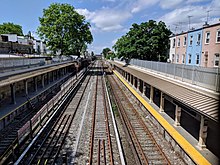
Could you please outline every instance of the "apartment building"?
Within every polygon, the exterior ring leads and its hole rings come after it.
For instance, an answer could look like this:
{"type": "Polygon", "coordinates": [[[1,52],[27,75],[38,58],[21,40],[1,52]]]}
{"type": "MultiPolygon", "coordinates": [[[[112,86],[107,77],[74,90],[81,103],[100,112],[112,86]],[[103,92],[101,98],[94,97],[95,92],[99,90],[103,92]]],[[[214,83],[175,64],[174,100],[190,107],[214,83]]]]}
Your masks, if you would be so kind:
{"type": "Polygon", "coordinates": [[[201,66],[206,67],[218,67],[220,66],[219,62],[220,58],[220,23],[217,24],[209,26],[205,26],[203,29],[203,34],[202,51],[202,55],[201,66]]]}
{"type": "Polygon", "coordinates": [[[170,62],[175,63],[175,56],[176,42],[176,36],[174,35],[169,38],[170,42],[170,50],[169,55],[170,53],[169,60],[170,62]]]}
{"type": "Polygon", "coordinates": [[[211,25],[206,24],[201,28],[178,34],[174,35],[170,37],[170,52],[169,56],[170,62],[180,64],[192,65],[206,67],[220,67],[219,61],[220,59],[220,23],[215,24],[211,25]]]}
{"type": "Polygon", "coordinates": [[[16,34],[0,34],[0,53],[5,53],[18,52],[31,54],[34,53],[43,55],[47,53],[46,50],[46,43],[39,40],[34,39],[30,38],[27,36],[19,36],[16,34]],[[15,48],[16,46],[16,50],[15,48]]]}
{"type": "Polygon", "coordinates": [[[200,66],[201,62],[202,46],[202,27],[201,29],[197,29],[192,31],[189,31],[187,34],[188,38],[187,36],[187,42],[186,59],[186,65],[193,65],[200,66]]]}
{"type": "Polygon", "coordinates": [[[175,63],[180,64],[185,64],[186,62],[186,57],[187,41],[187,33],[182,33],[177,35],[176,36],[176,40],[177,44],[176,42],[175,53],[175,63]]]}

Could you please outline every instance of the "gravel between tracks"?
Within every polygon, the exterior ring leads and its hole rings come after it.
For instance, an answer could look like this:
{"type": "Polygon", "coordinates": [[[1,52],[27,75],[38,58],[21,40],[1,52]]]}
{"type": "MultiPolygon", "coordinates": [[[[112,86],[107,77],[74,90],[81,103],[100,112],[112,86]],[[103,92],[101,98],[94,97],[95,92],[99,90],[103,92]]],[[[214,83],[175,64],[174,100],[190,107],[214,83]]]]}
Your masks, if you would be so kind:
{"type": "MultiPolygon", "coordinates": [[[[95,89],[96,77],[97,72],[96,74],[92,75],[87,87],[85,91],[82,99],[71,127],[70,126],[69,132],[67,136],[66,141],[59,157],[60,157],[58,161],[56,161],[60,164],[66,162],[68,163],[66,164],[87,164],[89,161],[90,143],[91,129],[93,112],[94,102],[95,89]]],[[[114,164],[121,164],[119,155],[114,131],[111,116],[109,112],[109,108],[108,106],[107,111],[109,122],[110,130],[112,145],[114,161],[114,164]]],[[[97,91],[98,96],[97,107],[101,108],[104,112],[103,105],[103,101],[101,101],[100,102],[102,93],[100,93],[101,89],[101,81],[99,78],[98,93],[97,91]]],[[[107,164],[110,164],[108,163],[109,161],[108,152],[106,152],[106,156],[107,164]]],[[[105,149],[108,150],[107,139],[105,141],[105,149]]],[[[72,102],[70,106],[74,108],[74,102],[72,102]]],[[[100,78],[102,75],[97,74],[100,78]]]]}

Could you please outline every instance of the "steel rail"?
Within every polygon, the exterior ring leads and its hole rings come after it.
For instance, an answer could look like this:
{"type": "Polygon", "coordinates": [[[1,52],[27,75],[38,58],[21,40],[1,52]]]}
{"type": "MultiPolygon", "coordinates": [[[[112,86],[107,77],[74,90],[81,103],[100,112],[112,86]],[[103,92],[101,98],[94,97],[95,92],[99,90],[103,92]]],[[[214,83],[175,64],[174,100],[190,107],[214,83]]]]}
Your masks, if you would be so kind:
{"type": "Polygon", "coordinates": [[[93,153],[94,138],[95,128],[95,123],[96,109],[97,94],[98,80],[98,76],[97,74],[96,81],[95,92],[94,96],[95,94],[94,101],[93,115],[92,124],[92,131],[90,141],[90,152],[89,161],[89,165],[92,165],[93,153]]]}
{"type": "Polygon", "coordinates": [[[39,160],[43,160],[46,158],[46,160],[47,161],[42,161],[42,164],[46,164],[44,163],[47,162],[49,160],[50,160],[51,157],[53,152],[55,151],[55,148],[60,140],[61,137],[64,132],[66,127],[68,127],[68,123],[71,117],[71,115],[69,115],[68,114],[67,119],[64,124],[64,125],[61,130],[59,134],[58,133],[58,138],[57,136],[54,145],[53,143],[51,150],[50,148],[49,153],[48,155],[46,151],[46,155],[43,155],[42,159],[39,160]]]}
{"type": "MultiPolygon", "coordinates": [[[[148,161],[144,152],[143,148],[141,146],[140,142],[138,140],[137,135],[136,135],[134,130],[130,122],[129,121],[128,116],[127,116],[123,106],[118,95],[116,94],[114,90],[113,89],[113,94],[116,99],[117,104],[120,110],[119,112],[121,115],[126,126],[129,131],[129,133],[130,133],[133,140],[137,147],[136,148],[137,150],[135,151],[139,152],[138,156],[139,154],[142,156],[138,158],[141,160],[143,160],[141,161],[145,163],[143,164],[148,164],[148,161]]],[[[119,90],[119,88],[115,88],[115,86],[113,87],[118,90],[119,90]]]]}
{"type": "MultiPolygon", "coordinates": [[[[17,165],[24,157],[24,155],[26,155],[30,149],[31,147],[36,141],[39,136],[45,128],[45,125],[42,130],[41,132],[40,130],[38,136],[34,138],[34,140],[28,147],[16,163],[17,165]]],[[[75,89],[77,88],[78,91],[80,82],[78,80],[78,83],[76,83],[76,87],[74,88],[70,88],[72,89],[69,91],[67,91],[69,97],[70,95],[71,97],[72,98],[71,94],[72,94],[73,91],[75,94],[75,89]]],[[[66,99],[61,98],[62,102],[62,104],[58,106],[58,109],[60,109],[64,102],[66,102],[67,97],[66,99]]],[[[54,115],[52,115],[50,119],[46,124],[47,126],[49,122],[54,115]]],[[[86,77],[81,76],[80,79],[80,81],[86,77]]],[[[86,75],[88,72],[89,71],[86,71],[86,75]]],[[[66,108],[68,104],[67,102],[67,105],[65,105],[66,108]]],[[[89,81],[88,79],[87,83],[87,85],[89,81]]],[[[90,80],[91,75],[89,78],[90,80]]],[[[56,111],[57,113],[57,110],[56,111]]]]}
{"type": "Polygon", "coordinates": [[[97,164],[100,165],[100,160],[101,152],[100,154],[101,146],[100,147],[101,140],[99,138],[98,143],[98,147],[97,160],[97,164]]]}
{"type": "MultiPolygon", "coordinates": [[[[83,90],[82,95],[81,95],[76,107],[76,108],[71,118],[72,118],[70,123],[69,123],[67,127],[68,127],[67,130],[69,130],[71,124],[76,113],[77,109],[78,109],[82,99],[84,92],[87,87],[88,84],[91,77],[92,76],[90,76],[87,82],[86,83],[86,84],[83,90]]],[[[54,157],[52,162],[55,163],[56,160],[63,144],[65,139],[64,137],[61,141],[62,141],[62,142],[57,151],[55,155],[55,157],[54,157]]],[[[48,157],[43,163],[46,164],[50,161],[52,152],[51,151],[48,157]]],[[[69,131],[65,131],[64,136],[65,138],[66,136],[68,132],[69,131]]],[[[55,143],[55,145],[53,145],[52,150],[56,145],[58,143],[55,143]]],[[[43,153],[42,156],[45,156],[45,153],[43,153]]],[[[51,143],[47,146],[49,147],[51,143]]],[[[65,110],[62,112],[65,113],[65,110]]],[[[58,120],[59,122],[59,119],[58,120]]]]}
{"type": "MultiPolygon", "coordinates": [[[[124,152],[125,151],[123,151],[121,142],[117,126],[116,125],[115,116],[114,118],[113,110],[111,104],[112,106],[112,103],[110,99],[109,92],[107,86],[105,77],[109,77],[107,76],[106,75],[106,69],[108,73],[109,68],[103,65],[104,67],[103,72],[104,70],[104,76],[103,74],[105,87],[108,103],[109,107],[112,120],[113,125],[116,138],[117,145],[119,153],[121,164],[123,165],[127,164],[125,163],[124,152]]],[[[134,149],[134,147],[131,148],[134,149]]],[[[129,139],[131,142],[130,138],[129,139]]],[[[110,71],[109,73],[111,73],[110,71]]]]}
{"type": "MultiPolygon", "coordinates": [[[[39,153],[43,146],[46,142],[46,141],[51,134],[53,130],[59,121],[57,122],[55,122],[53,126],[47,134],[43,141],[42,142],[40,146],[35,153],[31,158],[31,159],[28,164],[30,164],[28,165],[32,164],[38,153],[39,153]]],[[[41,155],[44,155],[47,149],[52,141],[52,139],[56,136],[53,136],[50,142],[47,146],[47,147],[43,152],[41,155]]],[[[66,116],[65,115],[61,121],[61,125],[60,123],[59,126],[55,133],[56,135],[56,133],[59,129],[66,116]]],[[[60,114],[60,118],[62,115],[63,114],[60,114]]]]}
{"type": "Polygon", "coordinates": [[[112,146],[110,133],[109,122],[107,109],[106,100],[106,94],[104,88],[105,90],[103,77],[102,75],[102,84],[103,100],[104,111],[105,117],[106,129],[108,141],[108,145],[110,157],[110,164],[113,165],[114,165],[113,156],[112,146]]]}
{"type": "MultiPolygon", "coordinates": [[[[133,109],[132,110],[137,116],[139,120],[138,120],[143,127],[145,131],[146,132],[147,132],[150,137],[150,138],[153,142],[154,144],[157,148],[162,156],[165,161],[166,159],[166,163],[170,165],[171,163],[167,157],[164,153],[161,148],[157,143],[151,132],[149,130],[139,114],[138,113],[138,112],[133,109]]],[[[131,106],[133,105],[130,105],[130,102],[129,105],[131,106]]]]}
{"type": "MultiPolygon", "coordinates": [[[[164,153],[161,148],[157,143],[151,132],[149,130],[144,122],[141,117],[139,113],[134,109],[132,104],[128,101],[128,104],[127,104],[132,110],[136,115],[139,120],[138,120],[139,122],[143,127],[145,131],[146,133],[147,131],[147,133],[154,144],[164,159],[165,161],[166,159],[167,164],[171,164],[171,163],[167,157],[164,153]]],[[[120,87],[118,86],[120,91],[124,98],[128,98],[127,97],[120,87]]]]}
{"type": "Polygon", "coordinates": [[[68,127],[64,135],[64,137],[61,143],[61,144],[58,149],[55,155],[55,157],[52,163],[53,164],[55,164],[55,162],[58,156],[62,146],[64,143],[65,137],[66,137],[68,133],[68,129],[69,130],[74,118],[79,107],[83,97],[86,89],[90,80],[91,76],[90,74],[88,81],[86,83],[85,87],[84,87],[81,95],[76,107],[74,112],[72,116],[71,122],[70,122],[68,127]]]}
{"type": "Polygon", "coordinates": [[[74,115],[71,115],[71,119],[68,121],[70,121],[67,128],[64,133],[64,137],[62,138],[61,143],[56,151],[54,158],[51,164],[55,164],[55,162],[61,150],[64,143],[69,130],[73,121],[74,117],[74,115]]]}
{"type": "Polygon", "coordinates": [[[106,158],[105,145],[105,140],[103,138],[102,143],[103,153],[104,165],[106,165],[106,158]]]}
{"type": "MultiPolygon", "coordinates": [[[[128,104],[126,104],[130,107],[137,117],[139,122],[142,126],[145,131],[150,138],[153,143],[156,147],[160,154],[163,158],[167,164],[171,164],[169,160],[166,156],[162,150],[159,146],[154,138],[151,133],[148,129],[138,113],[137,112],[133,107],[133,106],[128,100],[128,104]]],[[[122,90],[116,82],[117,81],[113,78],[117,87],[118,90],[122,92],[121,93],[123,96],[123,98],[127,98],[128,99],[124,92],[122,90]]],[[[125,111],[124,110],[123,106],[121,105],[123,110],[124,116],[128,119],[127,121],[130,126],[130,129],[133,129],[133,127],[132,127],[130,122],[127,116],[125,111]]],[[[119,97],[116,93],[116,98],[119,99],[119,97]]],[[[120,100],[119,103],[118,101],[119,105],[121,104],[120,100]]],[[[134,132],[135,134],[135,131],[134,132]]]]}
{"type": "MultiPolygon", "coordinates": [[[[48,157],[49,159],[51,155],[54,150],[55,147],[59,141],[60,138],[65,128],[67,123],[68,123],[69,119],[71,116],[72,115],[67,115],[69,116],[65,115],[64,116],[62,120],[61,118],[61,122],[57,129],[55,131],[54,136],[52,136],[52,137],[49,142],[49,143],[44,151],[41,155],[39,159],[37,164],[43,164],[48,160],[47,159],[48,157]],[[50,146],[51,148],[49,151],[49,154],[47,154],[47,152],[49,148],[50,146]],[[54,145],[53,143],[52,148],[51,145],[53,141],[54,143],[54,145]],[[45,161],[43,160],[46,159],[47,160],[45,161]],[[55,143],[54,141],[54,139],[55,139],[55,143]],[[63,124],[64,126],[62,127],[63,124]],[[67,116],[67,119],[66,118],[66,117],[67,116]],[[64,124],[63,123],[64,120],[64,124]],[[61,127],[61,131],[60,130],[61,127]],[[59,130],[60,132],[58,132],[59,130]],[[55,138],[56,137],[56,140],[55,138]]],[[[59,120],[58,121],[59,123],[59,120]]]]}

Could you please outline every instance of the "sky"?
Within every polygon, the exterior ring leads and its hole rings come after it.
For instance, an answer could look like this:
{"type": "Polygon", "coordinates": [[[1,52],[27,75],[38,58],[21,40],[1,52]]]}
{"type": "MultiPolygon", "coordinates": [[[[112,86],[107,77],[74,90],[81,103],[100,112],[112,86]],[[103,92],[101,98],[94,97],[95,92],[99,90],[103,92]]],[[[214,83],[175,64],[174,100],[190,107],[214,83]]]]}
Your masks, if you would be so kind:
{"type": "Polygon", "coordinates": [[[77,12],[85,16],[87,22],[90,22],[91,26],[91,30],[93,37],[93,43],[87,47],[90,53],[92,51],[96,54],[100,54],[104,48],[108,47],[112,50],[112,47],[119,38],[127,33],[134,22],[138,24],[142,22],[146,22],[150,20],[161,21],[165,22],[168,28],[174,33],[179,33],[182,31],[186,31],[190,28],[200,28],[208,20],[208,24],[220,23],[220,4],[219,0],[0,0],[0,25],[4,22],[12,22],[22,26],[24,34],[27,34],[29,30],[37,38],[36,30],[39,25],[39,17],[42,17],[43,9],[48,8],[51,3],[67,3],[72,5],[77,12]]]}

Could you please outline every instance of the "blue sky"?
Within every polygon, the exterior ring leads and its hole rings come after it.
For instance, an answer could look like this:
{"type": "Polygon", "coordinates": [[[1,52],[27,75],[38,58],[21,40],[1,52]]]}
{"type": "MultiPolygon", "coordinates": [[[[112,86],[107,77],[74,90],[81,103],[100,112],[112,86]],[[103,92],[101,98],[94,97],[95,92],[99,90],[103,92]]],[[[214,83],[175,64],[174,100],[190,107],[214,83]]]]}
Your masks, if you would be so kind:
{"type": "Polygon", "coordinates": [[[86,19],[91,25],[91,29],[94,39],[93,43],[88,47],[89,51],[93,51],[98,54],[101,53],[102,49],[106,47],[111,48],[117,40],[119,38],[127,32],[133,23],[138,23],[145,22],[151,19],[158,21],[163,20],[171,30],[176,33],[188,30],[189,17],[190,15],[190,26],[196,28],[201,27],[207,19],[207,11],[209,11],[209,24],[218,23],[220,18],[220,5],[219,0],[18,0],[1,0],[0,5],[1,6],[0,13],[0,25],[4,22],[11,22],[22,25],[24,34],[30,31],[36,36],[35,32],[39,24],[38,18],[42,16],[43,9],[48,7],[53,2],[72,4],[78,13],[85,15],[86,19]]]}

